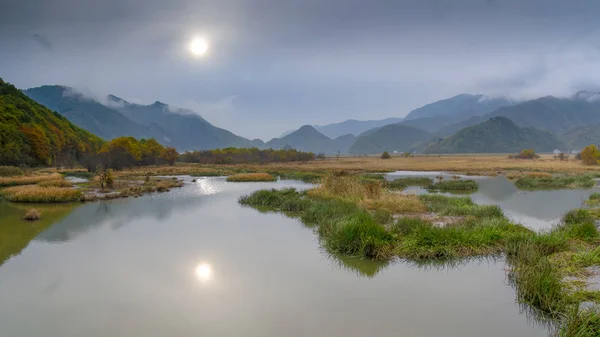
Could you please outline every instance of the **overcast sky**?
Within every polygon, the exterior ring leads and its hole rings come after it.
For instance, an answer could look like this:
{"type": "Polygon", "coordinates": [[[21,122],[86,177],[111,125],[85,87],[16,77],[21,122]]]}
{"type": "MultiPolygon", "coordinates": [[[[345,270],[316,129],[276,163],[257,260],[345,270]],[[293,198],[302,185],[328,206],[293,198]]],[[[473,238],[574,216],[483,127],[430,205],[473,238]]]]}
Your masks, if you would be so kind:
{"type": "Polygon", "coordinates": [[[193,109],[214,124],[246,137],[266,139],[305,124],[323,124],[350,119],[374,119],[403,116],[416,107],[464,92],[527,98],[549,95],[565,96],[582,89],[600,91],[600,0],[372,0],[93,0],[0,0],[0,77],[20,88],[51,84],[68,85],[97,95],[112,94],[134,102],[149,103],[159,100],[169,104],[193,109]],[[195,58],[188,51],[189,42],[196,36],[204,36],[210,43],[209,53],[204,58],[195,58]]]}

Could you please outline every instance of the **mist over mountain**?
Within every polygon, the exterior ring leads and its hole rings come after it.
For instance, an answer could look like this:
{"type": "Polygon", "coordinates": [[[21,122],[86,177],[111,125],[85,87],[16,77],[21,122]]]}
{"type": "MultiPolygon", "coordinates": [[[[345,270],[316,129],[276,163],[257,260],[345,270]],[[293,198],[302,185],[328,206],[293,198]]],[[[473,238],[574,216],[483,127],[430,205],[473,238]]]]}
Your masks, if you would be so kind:
{"type": "Polygon", "coordinates": [[[162,144],[175,147],[180,151],[210,149],[228,147],[251,147],[255,145],[249,140],[236,135],[226,130],[213,126],[198,114],[190,110],[173,107],[158,101],[149,105],[141,105],[132,103],[111,94],[103,102],[87,96],[70,87],[54,85],[28,89],[23,91],[28,96],[38,102],[58,112],[80,127],[108,140],[122,136],[131,136],[137,138],[154,138],[162,144]]]}

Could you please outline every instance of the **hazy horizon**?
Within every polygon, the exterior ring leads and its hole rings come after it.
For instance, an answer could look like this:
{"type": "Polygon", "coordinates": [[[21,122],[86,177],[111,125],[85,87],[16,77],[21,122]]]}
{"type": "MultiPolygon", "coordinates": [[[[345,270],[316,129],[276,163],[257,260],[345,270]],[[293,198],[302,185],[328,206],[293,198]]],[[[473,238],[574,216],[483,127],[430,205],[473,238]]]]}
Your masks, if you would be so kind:
{"type": "Polygon", "coordinates": [[[22,89],[55,84],[71,86],[86,94],[97,96],[112,94],[134,103],[150,104],[156,101],[193,110],[215,125],[245,137],[266,140],[306,124],[321,125],[352,119],[370,120],[404,116],[414,108],[462,93],[482,94],[522,99],[551,95],[566,96],[581,90],[600,90],[600,73],[591,71],[600,65],[600,25],[596,18],[600,5],[597,1],[522,0],[392,1],[363,2],[350,0],[316,1],[231,0],[227,1],[155,0],[110,0],[99,2],[84,0],[30,1],[2,0],[4,10],[0,14],[0,77],[22,89]],[[196,37],[204,37],[209,47],[206,55],[198,57],[189,52],[189,43],[196,37]]]}

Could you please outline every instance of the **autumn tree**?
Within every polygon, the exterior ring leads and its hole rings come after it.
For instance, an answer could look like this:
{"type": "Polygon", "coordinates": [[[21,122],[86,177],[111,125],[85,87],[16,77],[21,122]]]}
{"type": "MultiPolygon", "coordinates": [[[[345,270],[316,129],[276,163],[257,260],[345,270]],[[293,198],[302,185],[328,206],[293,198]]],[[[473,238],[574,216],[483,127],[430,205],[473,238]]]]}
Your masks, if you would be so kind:
{"type": "Polygon", "coordinates": [[[162,154],[162,159],[163,159],[170,165],[174,165],[176,161],[179,156],[179,154],[175,148],[171,147],[167,147],[162,154]]]}
{"type": "Polygon", "coordinates": [[[582,150],[581,155],[580,153],[582,162],[586,165],[597,165],[600,159],[600,153],[598,149],[595,145],[591,144],[582,150]]]}

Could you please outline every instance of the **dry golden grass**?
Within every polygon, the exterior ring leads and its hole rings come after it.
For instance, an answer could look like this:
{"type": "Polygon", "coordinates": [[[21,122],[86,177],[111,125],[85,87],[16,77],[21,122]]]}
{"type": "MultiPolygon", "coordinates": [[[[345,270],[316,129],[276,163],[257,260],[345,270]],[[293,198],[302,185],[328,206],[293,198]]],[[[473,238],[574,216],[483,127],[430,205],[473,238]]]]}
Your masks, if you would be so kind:
{"type": "Polygon", "coordinates": [[[53,203],[77,201],[81,199],[82,193],[78,190],[70,188],[52,187],[44,187],[33,185],[27,185],[25,186],[17,186],[5,188],[0,190],[0,194],[8,201],[19,202],[44,203],[53,203]]]}
{"type": "Polygon", "coordinates": [[[270,174],[266,173],[239,173],[241,174],[236,174],[228,177],[227,180],[229,182],[265,182],[276,181],[276,178],[270,174]]]}
{"type": "Polygon", "coordinates": [[[0,187],[13,186],[28,185],[32,185],[37,184],[43,182],[60,180],[63,177],[57,173],[53,173],[51,174],[44,174],[28,176],[3,177],[0,177],[0,187]]]}
{"type": "Polygon", "coordinates": [[[181,175],[204,172],[211,173],[216,171],[227,174],[239,172],[303,171],[333,172],[346,171],[350,173],[355,172],[386,172],[402,170],[417,171],[446,171],[476,175],[495,175],[509,171],[518,171],[531,172],[535,171],[569,173],[600,172],[600,166],[585,166],[579,161],[565,161],[555,160],[552,155],[542,155],[539,159],[529,160],[508,159],[505,154],[463,154],[455,155],[430,156],[423,155],[410,158],[396,157],[386,160],[376,157],[344,157],[306,162],[224,165],[180,164],[175,166],[153,167],[144,167],[115,172],[115,177],[131,175],[143,176],[147,174],[154,175],[181,175]]]}
{"type": "Polygon", "coordinates": [[[551,178],[553,177],[552,174],[545,172],[527,172],[526,175],[527,177],[539,179],[546,178],[551,178]]]}
{"type": "Polygon", "coordinates": [[[321,186],[308,191],[309,195],[320,198],[340,198],[350,200],[357,202],[360,206],[369,210],[385,210],[395,214],[422,213],[427,211],[427,208],[416,195],[411,195],[394,193],[382,188],[382,183],[379,181],[361,181],[357,176],[345,175],[328,175],[323,178],[321,186]]]}
{"type": "Polygon", "coordinates": [[[53,180],[43,181],[39,183],[38,182],[38,186],[45,187],[73,187],[73,183],[69,181],[62,179],[55,179],[57,180],[53,180]]]}

